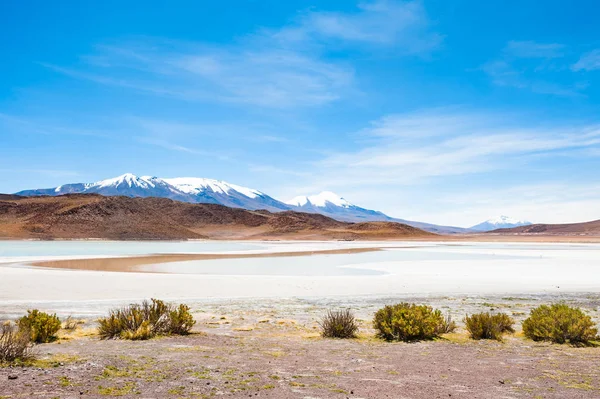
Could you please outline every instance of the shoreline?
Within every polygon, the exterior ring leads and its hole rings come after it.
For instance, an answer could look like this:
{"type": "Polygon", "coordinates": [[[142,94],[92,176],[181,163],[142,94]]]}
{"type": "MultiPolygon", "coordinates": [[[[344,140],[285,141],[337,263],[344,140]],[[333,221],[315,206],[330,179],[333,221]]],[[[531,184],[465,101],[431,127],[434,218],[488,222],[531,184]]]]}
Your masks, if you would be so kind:
{"type": "Polygon", "coordinates": [[[120,240],[101,238],[52,238],[48,239],[13,237],[0,237],[0,241],[15,242],[112,242],[118,243],[137,242],[175,243],[180,242],[203,242],[207,243],[230,242],[244,242],[269,243],[292,242],[299,243],[303,242],[310,243],[322,242],[327,243],[362,243],[385,242],[485,242],[493,243],[495,242],[508,243],[576,243],[589,244],[600,243],[600,235],[552,235],[530,234],[514,234],[508,235],[491,233],[473,234],[435,234],[424,236],[413,236],[386,238],[377,237],[372,239],[328,239],[324,236],[312,237],[300,234],[296,237],[288,236],[280,239],[269,236],[262,237],[256,236],[243,237],[229,236],[221,238],[161,239],[134,239],[120,240]]]}
{"type": "Polygon", "coordinates": [[[141,273],[159,273],[154,271],[140,269],[138,266],[197,260],[243,259],[252,258],[295,257],[322,255],[347,254],[382,251],[383,247],[369,247],[367,248],[356,248],[277,252],[232,254],[160,254],[136,256],[114,257],[102,257],[75,259],[54,260],[26,262],[27,266],[57,269],[114,272],[141,273]]]}

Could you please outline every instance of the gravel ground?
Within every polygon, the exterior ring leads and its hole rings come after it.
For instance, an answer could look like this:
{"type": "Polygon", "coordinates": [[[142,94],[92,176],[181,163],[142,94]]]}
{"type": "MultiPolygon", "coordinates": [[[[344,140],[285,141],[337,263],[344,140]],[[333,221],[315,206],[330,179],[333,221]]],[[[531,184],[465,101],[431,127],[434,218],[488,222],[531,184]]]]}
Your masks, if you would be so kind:
{"type": "MultiPolygon", "coordinates": [[[[579,348],[531,342],[518,334],[506,338],[504,342],[469,340],[462,329],[439,340],[415,343],[385,343],[374,338],[369,322],[372,309],[392,299],[350,302],[296,300],[248,304],[243,301],[205,305],[200,312],[194,304],[195,316],[198,322],[193,335],[182,337],[159,338],[143,342],[101,341],[95,336],[93,322],[88,322],[74,332],[62,332],[57,342],[36,346],[38,360],[28,367],[0,367],[0,398],[95,398],[117,396],[128,398],[205,398],[212,397],[245,398],[249,397],[314,399],[319,398],[491,398],[600,398],[600,348],[579,348]],[[316,321],[326,308],[343,305],[351,306],[362,320],[360,338],[351,340],[333,340],[319,338],[316,321]]],[[[448,310],[460,321],[461,314],[493,308],[504,311],[521,320],[530,307],[543,302],[540,298],[469,297],[465,298],[420,298],[420,302],[429,303],[448,310]]],[[[598,296],[560,298],[578,304],[592,313],[597,321],[598,296]]]]}

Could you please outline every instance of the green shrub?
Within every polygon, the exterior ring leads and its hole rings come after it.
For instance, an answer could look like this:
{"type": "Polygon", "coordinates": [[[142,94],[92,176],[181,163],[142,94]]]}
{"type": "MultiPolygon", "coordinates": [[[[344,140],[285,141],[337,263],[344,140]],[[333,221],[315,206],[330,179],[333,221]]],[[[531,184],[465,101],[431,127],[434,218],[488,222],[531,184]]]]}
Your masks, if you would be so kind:
{"type": "Polygon", "coordinates": [[[133,340],[143,340],[151,338],[157,335],[187,335],[195,323],[187,305],[181,304],[175,307],[160,300],[154,299],[150,301],[144,301],[140,304],[132,304],[126,307],[111,310],[108,317],[99,319],[98,320],[99,325],[98,330],[101,338],[106,339],[119,338],[133,340]]]}
{"type": "Polygon", "coordinates": [[[477,340],[482,339],[492,339],[501,341],[503,333],[514,333],[513,324],[514,326],[514,320],[504,313],[495,314],[487,313],[479,313],[466,317],[464,321],[465,321],[466,328],[472,338],[477,340]]]}
{"type": "Polygon", "coordinates": [[[389,305],[377,311],[374,318],[374,327],[377,331],[377,336],[388,341],[410,341],[428,339],[432,339],[449,330],[455,327],[449,318],[444,318],[440,310],[434,310],[431,306],[405,303],[400,303],[395,305],[389,305]]]}
{"type": "Polygon", "coordinates": [[[61,323],[59,318],[55,314],[51,315],[34,309],[35,310],[27,310],[28,314],[18,319],[17,323],[20,330],[29,331],[31,335],[31,340],[36,343],[45,343],[50,342],[56,339],[56,333],[61,329],[61,323]]]}
{"type": "Polygon", "coordinates": [[[590,316],[585,314],[580,308],[574,308],[564,304],[554,304],[550,306],[546,305],[542,305],[532,310],[528,319],[523,322],[523,333],[529,338],[535,341],[549,341],[561,344],[568,342],[575,345],[580,344],[587,344],[592,340],[597,339],[598,330],[595,326],[590,316]]]}
{"type": "Polygon", "coordinates": [[[328,338],[355,338],[359,328],[354,315],[348,308],[344,310],[329,310],[319,323],[322,336],[328,338]]]}
{"type": "Polygon", "coordinates": [[[32,356],[30,350],[32,345],[29,331],[20,330],[15,326],[9,323],[0,324],[0,363],[11,362],[28,359],[32,356]]]}
{"type": "Polygon", "coordinates": [[[189,333],[195,324],[195,322],[188,306],[180,303],[178,307],[170,311],[169,318],[169,324],[168,329],[169,333],[177,335],[185,335],[189,333]]]}

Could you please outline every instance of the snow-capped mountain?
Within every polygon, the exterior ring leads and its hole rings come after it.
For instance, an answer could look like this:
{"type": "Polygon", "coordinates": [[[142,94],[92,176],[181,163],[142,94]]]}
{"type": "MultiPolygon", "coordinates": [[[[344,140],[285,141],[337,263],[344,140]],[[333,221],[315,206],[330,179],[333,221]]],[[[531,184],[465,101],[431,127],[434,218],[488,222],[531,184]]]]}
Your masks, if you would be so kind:
{"type": "Polygon", "coordinates": [[[355,222],[360,221],[390,221],[394,219],[380,212],[362,208],[352,204],[340,196],[332,192],[325,191],[318,194],[309,196],[298,196],[284,203],[295,208],[299,211],[311,213],[319,213],[333,218],[338,220],[355,222]]]}
{"type": "Polygon", "coordinates": [[[129,173],[117,177],[103,180],[93,183],[82,183],[66,184],[55,188],[24,190],[15,194],[25,196],[37,196],[44,195],[53,196],[76,193],[91,193],[109,196],[150,197],[162,197],[184,202],[197,203],[210,203],[252,210],[264,209],[274,212],[292,210],[301,212],[318,213],[338,220],[352,222],[377,221],[386,221],[403,223],[435,233],[458,233],[470,231],[463,228],[444,226],[393,218],[381,212],[360,207],[351,203],[335,193],[326,191],[316,195],[306,196],[300,196],[286,202],[280,201],[260,191],[218,180],[192,177],[164,178],[145,176],[140,177],[129,173]]]}
{"type": "Polygon", "coordinates": [[[289,210],[290,207],[257,190],[244,187],[217,180],[201,178],[174,178],[170,179],[146,176],[139,177],[129,173],[117,177],[92,183],[82,183],[68,184],[53,188],[20,191],[17,195],[29,196],[48,195],[53,196],[72,193],[91,193],[109,196],[119,195],[133,197],[162,197],[184,202],[199,203],[211,203],[253,210],[260,209],[265,209],[273,211],[289,210]]]}
{"type": "Polygon", "coordinates": [[[441,226],[428,223],[405,220],[391,217],[381,212],[360,207],[353,204],[342,197],[332,192],[325,191],[318,194],[309,196],[298,196],[290,200],[284,202],[288,205],[295,207],[295,210],[312,213],[318,213],[338,220],[351,222],[372,221],[385,221],[402,223],[428,231],[436,233],[449,234],[468,232],[468,229],[449,226],[441,226]]]}
{"type": "Polygon", "coordinates": [[[532,223],[528,221],[514,219],[503,215],[498,217],[492,218],[476,225],[469,229],[481,232],[489,231],[502,228],[510,228],[528,225],[531,225],[532,223]]]}

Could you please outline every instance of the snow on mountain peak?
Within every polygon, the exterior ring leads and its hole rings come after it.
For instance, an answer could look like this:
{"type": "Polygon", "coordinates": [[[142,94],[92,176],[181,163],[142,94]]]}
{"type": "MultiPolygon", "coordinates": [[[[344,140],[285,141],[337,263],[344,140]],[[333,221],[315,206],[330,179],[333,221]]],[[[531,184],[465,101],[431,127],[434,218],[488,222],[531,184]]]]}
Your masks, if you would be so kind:
{"type": "Polygon", "coordinates": [[[530,222],[528,222],[523,220],[519,220],[503,215],[496,217],[487,220],[486,222],[492,224],[496,225],[513,224],[526,224],[530,222]]]}
{"type": "Polygon", "coordinates": [[[213,179],[188,177],[184,177],[182,178],[167,178],[162,180],[175,187],[182,192],[195,195],[202,192],[208,188],[214,192],[227,195],[231,189],[238,192],[249,198],[254,198],[263,195],[260,191],[213,179]]]}
{"type": "Polygon", "coordinates": [[[147,188],[154,187],[155,185],[150,178],[144,177],[139,177],[133,174],[129,173],[125,173],[125,174],[112,178],[99,181],[88,186],[91,187],[117,187],[121,185],[126,185],[129,187],[134,187],[147,188]]]}
{"type": "Polygon", "coordinates": [[[527,221],[522,220],[518,220],[507,216],[502,215],[502,216],[495,217],[487,220],[486,221],[471,227],[472,230],[479,231],[487,231],[494,230],[500,228],[509,228],[527,225],[529,225],[532,223],[527,221]]]}
{"type": "Polygon", "coordinates": [[[298,196],[290,200],[285,202],[286,204],[300,207],[304,206],[308,204],[319,207],[326,207],[328,202],[333,205],[346,208],[353,205],[342,197],[332,192],[328,191],[324,191],[316,195],[308,196],[298,196]]]}

